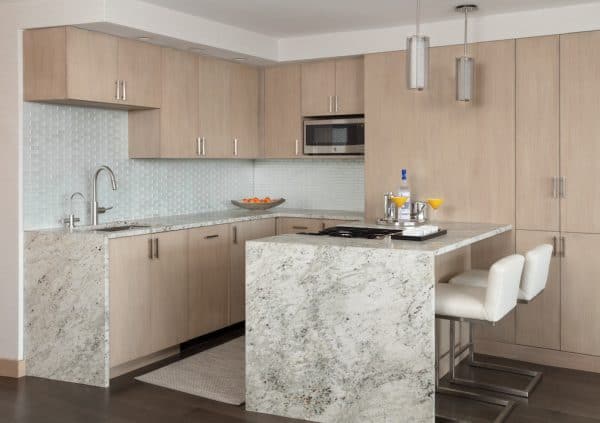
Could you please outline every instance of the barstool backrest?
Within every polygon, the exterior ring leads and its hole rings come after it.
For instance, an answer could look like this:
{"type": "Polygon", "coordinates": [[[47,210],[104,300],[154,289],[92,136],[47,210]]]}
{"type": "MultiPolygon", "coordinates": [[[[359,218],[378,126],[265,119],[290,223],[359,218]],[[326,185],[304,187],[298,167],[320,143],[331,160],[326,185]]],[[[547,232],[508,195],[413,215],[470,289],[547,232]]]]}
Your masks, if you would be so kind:
{"type": "Polygon", "coordinates": [[[512,310],[516,306],[525,259],[522,255],[515,254],[503,258],[494,263],[490,269],[488,276],[488,281],[484,308],[486,313],[487,319],[492,322],[497,322],[512,310]]]}
{"type": "Polygon", "coordinates": [[[545,288],[548,278],[549,270],[553,249],[552,245],[548,244],[542,244],[531,250],[525,254],[525,262],[521,284],[521,290],[525,300],[530,301],[536,296],[545,288]]]}

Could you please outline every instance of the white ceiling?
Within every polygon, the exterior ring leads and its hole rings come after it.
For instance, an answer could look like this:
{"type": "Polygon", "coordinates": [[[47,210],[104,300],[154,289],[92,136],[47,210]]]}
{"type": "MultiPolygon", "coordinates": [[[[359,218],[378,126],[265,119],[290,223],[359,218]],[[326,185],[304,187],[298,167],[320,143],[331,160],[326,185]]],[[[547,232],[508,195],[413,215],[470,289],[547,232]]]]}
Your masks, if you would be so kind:
{"type": "MultiPolygon", "coordinates": [[[[263,34],[280,38],[302,35],[389,27],[413,23],[415,19],[415,0],[250,0],[143,0],[146,2],[263,34]]],[[[480,10],[478,14],[487,15],[535,9],[549,8],[595,2],[591,0],[474,0],[480,10]]],[[[427,21],[438,21],[456,17],[455,6],[464,2],[460,0],[422,0],[422,20],[427,21]]]]}

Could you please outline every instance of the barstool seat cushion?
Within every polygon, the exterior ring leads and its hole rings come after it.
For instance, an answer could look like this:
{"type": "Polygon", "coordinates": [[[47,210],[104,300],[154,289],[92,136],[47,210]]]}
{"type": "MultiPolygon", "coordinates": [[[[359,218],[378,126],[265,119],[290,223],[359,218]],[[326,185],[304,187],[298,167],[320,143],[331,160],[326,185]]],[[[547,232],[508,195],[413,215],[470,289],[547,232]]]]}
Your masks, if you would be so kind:
{"type": "Polygon", "coordinates": [[[439,315],[480,320],[487,320],[485,307],[486,293],[486,288],[465,285],[463,286],[453,286],[447,283],[437,283],[435,289],[435,314],[439,315]]]}
{"type": "MultiPolygon", "coordinates": [[[[487,288],[489,270],[481,269],[472,269],[472,270],[465,272],[454,277],[448,283],[454,285],[469,286],[484,288],[487,288]]],[[[528,301],[530,300],[523,290],[519,288],[518,299],[521,300],[528,301]]]]}

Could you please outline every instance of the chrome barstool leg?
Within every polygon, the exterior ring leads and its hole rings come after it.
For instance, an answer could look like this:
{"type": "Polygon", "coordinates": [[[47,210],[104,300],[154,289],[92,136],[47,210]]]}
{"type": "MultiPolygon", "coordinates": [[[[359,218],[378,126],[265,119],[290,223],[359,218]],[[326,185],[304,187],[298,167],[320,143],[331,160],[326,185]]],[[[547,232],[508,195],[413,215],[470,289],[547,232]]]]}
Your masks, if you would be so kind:
{"type": "Polygon", "coordinates": [[[469,355],[468,362],[470,366],[474,367],[526,376],[532,377],[532,379],[525,389],[520,389],[499,385],[489,383],[477,382],[471,379],[456,378],[453,374],[449,381],[454,384],[493,391],[521,397],[528,398],[530,394],[541,380],[543,375],[542,372],[489,363],[474,360],[474,349],[472,324],[470,325],[469,332],[469,355]]]}
{"type": "MultiPolygon", "coordinates": [[[[449,388],[439,387],[439,344],[436,338],[436,379],[435,383],[436,389],[436,393],[446,395],[472,400],[503,407],[501,412],[494,421],[494,423],[503,423],[516,406],[514,401],[503,399],[481,394],[475,393],[449,388]]],[[[455,375],[455,322],[450,320],[450,337],[449,360],[450,381],[456,380],[455,375]]],[[[442,421],[460,421],[458,420],[444,416],[436,415],[436,418],[444,419],[442,421]]]]}

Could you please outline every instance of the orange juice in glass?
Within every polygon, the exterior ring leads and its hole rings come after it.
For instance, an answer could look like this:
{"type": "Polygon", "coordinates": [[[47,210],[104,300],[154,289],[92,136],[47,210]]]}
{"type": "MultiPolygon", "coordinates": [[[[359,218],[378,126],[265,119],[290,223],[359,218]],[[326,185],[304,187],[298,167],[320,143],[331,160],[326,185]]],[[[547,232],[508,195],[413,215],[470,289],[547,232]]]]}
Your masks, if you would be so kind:
{"type": "MultiPolygon", "coordinates": [[[[443,203],[443,199],[439,198],[428,198],[426,201],[429,206],[434,210],[433,214],[436,215],[439,208],[443,203]]],[[[436,218],[438,217],[436,216],[435,216],[436,218]]]]}
{"type": "Polygon", "coordinates": [[[398,210],[402,208],[406,202],[407,202],[408,198],[403,196],[392,196],[391,199],[392,201],[396,206],[398,210]]]}

